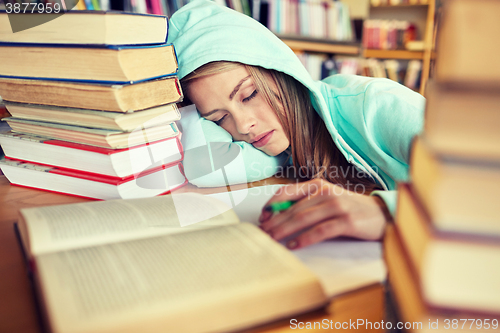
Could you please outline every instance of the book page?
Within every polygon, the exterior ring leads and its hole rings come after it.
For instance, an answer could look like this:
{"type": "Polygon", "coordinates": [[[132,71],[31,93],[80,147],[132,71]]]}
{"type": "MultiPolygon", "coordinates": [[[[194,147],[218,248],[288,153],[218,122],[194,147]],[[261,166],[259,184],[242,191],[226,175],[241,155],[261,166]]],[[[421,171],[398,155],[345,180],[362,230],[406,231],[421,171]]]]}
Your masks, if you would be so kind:
{"type": "Polygon", "coordinates": [[[215,316],[223,316],[217,325],[231,325],[231,320],[240,315],[239,322],[280,313],[285,310],[316,307],[325,303],[326,299],[315,277],[289,252],[256,227],[246,223],[236,225],[110,244],[43,255],[37,258],[37,265],[47,307],[55,331],[73,331],[74,327],[82,331],[101,330],[123,332],[133,331],[134,323],[141,322],[145,325],[153,323],[155,318],[163,320],[171,332],[180,332],[175,327],[180,319],[183,331],[219,331],[220,327],[209,327],[215,316]],[[181,320],[186,315],[192,316],[191,320],[181,320]],[[203,325],[190,329],[185,329],[190,325],[203,325]]]}
{"type": "MultiPolygon", "coordinates": [[[[333,239],[309,246],[305,248],[291,251],[300,260],[314,273],[318,276],[326,294],[330,297],[373,284],[385,281],[387,275],[387,271],[383,257],[382,243],[377,241],[368,241],[352,239],[333,239]]],[[[209,196],[220,200],[231,206],[241,221],[249,222],[258,225],[258,218],[264,205],[283,185],[267,185],[223,193],[211,194],[209,196]]]]}
{"type": "Polygon", "coordinates": [[[198,228],[235,223],[239,223],[238,217],[225,204],[218,200],[193,193],[182,193],[143,199],[116,200],[22,209],[21,214],[27,225],[32,255],[72,248],[87,246],[136,238],[142,238],[157,235],[188,231],[198,228]]]}

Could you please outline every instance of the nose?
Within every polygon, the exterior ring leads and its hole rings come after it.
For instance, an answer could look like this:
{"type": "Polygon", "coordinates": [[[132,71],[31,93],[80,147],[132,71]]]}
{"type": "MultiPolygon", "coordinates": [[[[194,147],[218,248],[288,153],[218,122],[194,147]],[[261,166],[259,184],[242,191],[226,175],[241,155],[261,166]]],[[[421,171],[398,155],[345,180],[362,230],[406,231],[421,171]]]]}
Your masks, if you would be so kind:
{"type": "Polygon", "coordinates": [[[256,125],[256,120],[254,116],[247,110],[246,111],[242,111],[236,112],[233,116],[235,123],[236,129],[239,133],[244,135],[249,133],[252,127],[256,125]]]}

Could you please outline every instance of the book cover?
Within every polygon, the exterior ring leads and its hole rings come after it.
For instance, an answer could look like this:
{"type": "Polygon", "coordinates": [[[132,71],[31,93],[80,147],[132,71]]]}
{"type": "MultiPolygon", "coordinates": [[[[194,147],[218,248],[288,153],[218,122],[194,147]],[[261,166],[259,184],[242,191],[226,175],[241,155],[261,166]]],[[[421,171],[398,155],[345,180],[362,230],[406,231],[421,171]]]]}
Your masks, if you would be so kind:
{"type": "Polygon", "coordinates": [[[176,74],[178,70],[177,56],[174,50],[173,44],[143,45],[94,45],[68,44],[62,45],[44,44],[0,43],[0,77],[21,79],[50,80],[73,82],[103,83],[112,84],[135,83],[171,76],[176,74]],[[26,66],[27,62],[34,66],[26,66]]]}
{"type": "Polygon", "coordinates": [[[161,79],[144,81],[136,84],[102,84],[83,82],[67,82],[58,80],[26,79],[0,78],[0,95],[4,100],[21,103],[29,103],[86,109],[120,112],[127,112],[131,110],[141,110],[181,101],[183,97],[181,87],[177,76],[173,75],[161,79]]]}
{"type": "Polygon", "coordinates": [[[174,163],[170,165],[162,165],[150,170],[145,171],[131,177],[120,178],[68,169],[46,166],[34,163],[8,159],[3,158],[0,162],[0,168],[11,184],[26,187],[67,194],[88,198],[102,200],[125,198],[139,198],[150,197],[168,193],[187,184],[187,180],[184,175],[184,171],[181,163],[174,163]]]}
{"type": "Polygon", "coordinates": [[[164,139],[126,149],[109,149],[57,140],[48,139],[44,137],[10,132],[8,133],[0,134],[0,142],[8,158],[13,159],[32,162],[48,166],[78,170],[84,172],[101,174],[113,177],[124,178],[159,166],[178,162],[183,160],[184,152],[178,137],[164,139]]]}
{"type": "MultiPolygon", "coordinates": [[[[9,18],[5,11],[0,11],[0,40],[7,42],[65,44],[92,44],[107,45],[151,44],[166,43],[168,33],[168,17],[148,14],[113,11],[73,10],[65,12],[63,16],[55,13],[45,13],[33,15],[19,13],[9,18]]],[[[92,6],[92,1],[79,0],[77,4],[85,6],[92,6]]]]}

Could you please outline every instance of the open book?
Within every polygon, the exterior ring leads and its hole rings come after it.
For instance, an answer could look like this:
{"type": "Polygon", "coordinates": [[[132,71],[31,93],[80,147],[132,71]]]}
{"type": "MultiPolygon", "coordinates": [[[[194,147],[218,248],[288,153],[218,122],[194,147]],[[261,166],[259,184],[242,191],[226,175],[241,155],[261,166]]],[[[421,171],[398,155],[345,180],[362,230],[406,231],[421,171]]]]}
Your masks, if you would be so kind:
{"type": "Polygon", "coordinates": [[[239,222],[235,213],[224,204],[216,199],[192,193],[186,193],[143,199],[106,201],[23,209],[20,213],[18,228],[23,248],[33,268],[34,279],[46,323],[51,332],[216,332],[238,330],[320,307],[327,303],[327,299],[317,278],[298,259],[254,225],[239,222]]]}

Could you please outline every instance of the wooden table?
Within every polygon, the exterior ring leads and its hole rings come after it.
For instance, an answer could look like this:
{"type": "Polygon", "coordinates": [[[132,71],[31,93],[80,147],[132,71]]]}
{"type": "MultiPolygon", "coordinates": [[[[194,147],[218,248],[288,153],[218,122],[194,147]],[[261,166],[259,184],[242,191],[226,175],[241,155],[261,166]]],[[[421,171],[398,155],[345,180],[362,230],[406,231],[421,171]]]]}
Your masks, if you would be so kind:
{"type": "MultiPolygon", "coordinates": [[[[38,333],[42,332],[37,315],[33,294],[20,248],[14,233],[13,225],[17,220],[18,210],[22,208],[60,204],[64,204],[91,201],[87,199],[15,186],[11,186],[4,176],[0,176],[0,332],[11,333],[23,332],[30,333],[38,333]]],[[[378,284],[335,297],[326,309],[296,317],[298,322],[320,322],[324,319],[342,323],[361,319],[370,321],[373,323],[385,320],[383,285],[378,284]]],[[[263,332],[273,332],[298,331],[290,329],[290,323],[287,319],[247,331],[252,333],[263,332]]],[[[179,192],[194,191],[204,193],[211,193],[228,191],[224,188],[214,189],[201,189],[189,184],[177,191],[179,192]]],[[[267,180],[251,183],[249,187],[277,183],[283,183],[283,179],[277,180],[272,178],[267,180]]],[[[366,330],[360,329],[364,332],[373,332],[382,330],[366,330]]],[[[246,183],[240,188],[247,188],[246,183]]],[[[231,187],[236,190],[239,186],[231,187]]],[[[302,332],[306,330],[297,330],[302,332]]]]}

